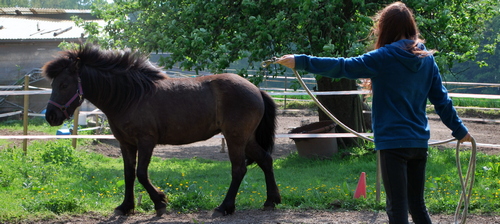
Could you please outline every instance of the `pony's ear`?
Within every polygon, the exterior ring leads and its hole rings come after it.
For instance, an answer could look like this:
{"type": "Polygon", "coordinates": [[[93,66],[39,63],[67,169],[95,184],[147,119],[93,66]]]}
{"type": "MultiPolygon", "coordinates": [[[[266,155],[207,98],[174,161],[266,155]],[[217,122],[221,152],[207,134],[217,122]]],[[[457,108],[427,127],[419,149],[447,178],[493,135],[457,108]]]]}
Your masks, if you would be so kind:
{"type": "Polygon", "coordinates": [[[68,55],[67,57],[70,62],[68,65],[68,67],[69,71],[73,73],[77,72],[80,68],[80,64],[81,62],[80,58],[76,55],[68,55]]]}
{"type": "Polygon", "coordinates": [[[79,46],[79,52],[83,52],[84,48],[88,45],[85,43],[80,43],[79,46]]]}

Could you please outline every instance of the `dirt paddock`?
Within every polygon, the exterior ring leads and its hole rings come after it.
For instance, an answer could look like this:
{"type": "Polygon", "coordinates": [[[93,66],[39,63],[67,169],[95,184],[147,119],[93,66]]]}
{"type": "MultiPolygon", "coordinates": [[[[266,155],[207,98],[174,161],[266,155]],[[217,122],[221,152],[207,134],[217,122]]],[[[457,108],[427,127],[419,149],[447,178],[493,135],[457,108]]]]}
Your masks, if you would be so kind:
{"type": "MultiPolygon", "coordinates": [[[[159,217],[154,216],[154,214],[137,214],[130,216],[110,216],[106,217],[94,214],[88,214],[80,216],[68,217],[61,217],[58,219],[43,223],[90,223],[131,224],[148,223],[165,224],[184,223],[243,224],[273,224],[302,223],[321,224],[325,223],[340,224],[379,224],[388,223],[387,215],[383,212],[353,211],[339,211],[295,210],[283,210],[277,209],[272,211],[252,210],[238,210],[232,215],[215,218],[211,218],[211,211],[205,211],[187,214],[181,214],[173,213],[159,217]]],[[[467,218],[467,223],[482,224],[493,224],[500,223],[500,216],[485,216],[469,215],[467,218]]],[[[450,215],[444,215],[436,214],[430,216],[434,224],[449,224],[454,223],[454,217],[450,215]]]]}
{"type": "MultiPolygon", "coordinates": [[[[218,138],[213,138],[208,140],[190,144],[177,146],[167,145],[158,145],[154,151],[154,156],[165,158],[191,158],[195,157],[223,161],[228,161],[229,159],[226,153],[220,153],[222,140],[218,138]]],[[[500,133],[500,124],[471,121],[467,121],[467,118],[463,118],[465,124],[478,143],[483,144],[500,145],[500,139],[498,136],[500,133]]],[[[287,133],[294,128],[299,127],[303,124],[308,123],[312,123],[318,121],[318,117],[316,112],[308,111],[294,111],[290,112],[279,112],[278,119],[277,133],[287,133]]],[[[444,140],[452,138],[451,131],[434,116],[430,116],[429,123],[431,131],[431,140],[444,140]]],[[[276,138],[275,143],[275,147],[272,156],[276,158],[284,157],[297,150],[293,140],[286,138],[276,138]]],[[[121,157],[117,140],[101,140],[102,144],[96,145],[92,150],[111,157],[121,157]]],[[[479,146],[478,151],[491,155],[496,155],[500,154],[500,146],[494,147],[489,147],[479,146]]],[[[441,148],[455,148],[456,143],[449,143],[451,144],[437,146],[441,148]]],[[[462,145],[462,149],[471,149],[466,145],[462,145]]]]}

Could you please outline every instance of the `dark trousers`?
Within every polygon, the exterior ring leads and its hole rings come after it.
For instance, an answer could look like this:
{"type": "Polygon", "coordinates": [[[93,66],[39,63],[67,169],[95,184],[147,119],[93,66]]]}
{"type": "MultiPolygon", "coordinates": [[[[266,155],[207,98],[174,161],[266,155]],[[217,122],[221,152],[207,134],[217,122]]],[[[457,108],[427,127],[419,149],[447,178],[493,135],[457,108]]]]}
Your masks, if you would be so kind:
{"type": "Polygon", "coordinates": [[[389,223],[393,224],[404,224],[408,223],[408,212],[410,212],[414,223],[418,224],[423,223],[431,223],[431,221],[425,205],[424,196],[425,172],[428,151],[427,148],[402,148],[400,149],[388,149],[380,150],[381,173],[386,193],[386,211],[389,218],[389,223]]]}

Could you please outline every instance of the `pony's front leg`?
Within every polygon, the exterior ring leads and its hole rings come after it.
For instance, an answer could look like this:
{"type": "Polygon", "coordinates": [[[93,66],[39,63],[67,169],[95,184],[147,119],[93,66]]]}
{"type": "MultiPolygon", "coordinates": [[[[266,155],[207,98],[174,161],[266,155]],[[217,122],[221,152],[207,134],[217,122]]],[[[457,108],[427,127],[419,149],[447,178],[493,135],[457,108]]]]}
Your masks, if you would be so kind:
{"type": "Polygon", "coordinates": [[[235,201],[238,190],[240,185],[247,170],[246,166],[243,163],[243,166],[234,167],[234,165],[233,164],[232,175],[232,180],[226,196],[221,204],[216,208],[215,209],[213,215],[212,213],[212,217],[217,217],[226,215],[231,214],[233,214],[235,210],[235,201]]]}
{"type": "Polygon", "coordinates": [[[137,176],[138,180],[144,187],[148,193],[155,206],[156,214],[159,217],[167,213],[166,209],[167,201],[166,195],[162,192],[157,189],[151,182],[149,178],[148,172],[148,168],[152,155],[155,144],[149,141],[147,142],[143,142],[139,144],[138,149],[138,159],[137,176]]]}
{"type": "Polygon", "coordinates": [[[228,143],[228,152],[230,159],[232,167],[232,179],[227,193],[223,201],[213,212],[212,217],[217,217],[226,215],[234,213],[235,209],[235,202],[237,193],[243,179],[247,171],[246,163],[244,154],[244,152],[241,148],[240,150],[230,147],[229,141],[228,143]]]}
{"type": "Polygon", "coordinates": [[[136,154],[137,150],[136,147],[128,145],[120,144],[122,155],[124,162],[125,189],[125,194],[123,203],[119,206],[115,208],[114,213],[117,215],[126,215],[134,213],[135,204],[134,201],[134,185],[136,174],[135,170],[136,166],[136,154]]]}

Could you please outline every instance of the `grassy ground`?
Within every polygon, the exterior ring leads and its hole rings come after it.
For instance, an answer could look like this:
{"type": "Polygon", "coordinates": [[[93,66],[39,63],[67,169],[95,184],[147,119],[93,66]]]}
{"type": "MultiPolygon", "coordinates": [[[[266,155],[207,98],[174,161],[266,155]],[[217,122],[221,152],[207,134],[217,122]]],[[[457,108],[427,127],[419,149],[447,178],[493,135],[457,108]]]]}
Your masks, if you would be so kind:
{"type": "MultiPolygon", "coordinates": [[[[121,158],[108,158],[96,153],[72,149],[69,139],[31,143],[26,156],[19,148],[8,148],[0,151],[0,222],[7,222],[48,218],[62,214],[79,214],[90,211],[98,213],[109,214],[123,199],[124,184],[121,158]]],[[[369,144],[366,149],[356,148],[348,150],[354,156],[340,157],[341,153],[329,160],[314,160],[302,158],[295,154],[275,161],[275,169],[276,179],[282,194],[283,203],[278,207],[288,209],[326,209],[341,208],[349,210],[384,210],[384,191],[381,202],[375,201],[375,156],[369,144]],[[367,172],[367,199],[353,199],[353,193],[361,172],[367,172]]],[[[230,177],[230,163],[203,159],[163,159],[155,157],[149,169],[153,183],[166,193],[170,199],[169,210],[184,212],[213,209],[222,201],[229,185],[230,177]]],[[[454,158],[454,150],[443,150],[431,149],[427,175],[426,192],[427,204],[431,213],[453,213],[458,202],[460,190],[454,158]]],[[[500,157],[480,154],[477,159],[476,181],[470,207],[471,213],[500,213],[500,157]]],[[[237,200],[238,209],[260,208],[265,200],[265,184],[263,174],[258,167],[251,167],[240,188],[237,200]]],[[[138,211],[153,212],[153,205],[141,185],[136,183],[136,196],[143,195],[138,211]]],[[[461,155],[463,164],[467,164],[469,153],[464,151],[461,155]]]]}

